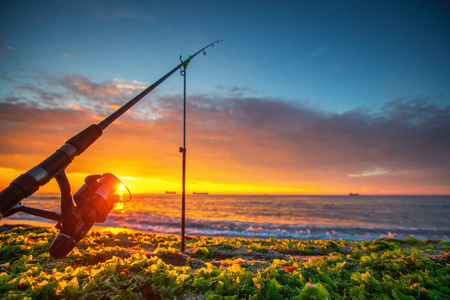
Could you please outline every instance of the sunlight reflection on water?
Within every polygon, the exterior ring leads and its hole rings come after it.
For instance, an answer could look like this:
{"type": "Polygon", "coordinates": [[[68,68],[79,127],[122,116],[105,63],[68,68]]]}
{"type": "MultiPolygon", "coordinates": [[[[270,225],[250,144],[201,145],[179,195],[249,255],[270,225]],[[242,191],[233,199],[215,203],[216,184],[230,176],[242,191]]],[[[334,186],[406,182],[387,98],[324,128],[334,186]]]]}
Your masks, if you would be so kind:
{"type": "MultiPolygon", "coordinates": [[[[363,239],[372,237],[409,236],[429,238],[448,238],[450,234],[450,224],[447,219],[450,214],[450,196],[361,196],[357,197],[339,196],[256,196],[186,195],[186,225],[187,234],[234,236],[286,237],[301,238],[328,238],[363,239]]],[[[120,204],[110,214],[104,225],[179,234],[180,218],[181,195],[133,195],[132,201],[120,204]]],[[[48,210],[59,211],[59,197],[55,195],[32,197],[23,201],[24,205],[48,210]]],[[[36,219],[36,217],[20,213],[10,217],[16,219],[36,219]]]]}

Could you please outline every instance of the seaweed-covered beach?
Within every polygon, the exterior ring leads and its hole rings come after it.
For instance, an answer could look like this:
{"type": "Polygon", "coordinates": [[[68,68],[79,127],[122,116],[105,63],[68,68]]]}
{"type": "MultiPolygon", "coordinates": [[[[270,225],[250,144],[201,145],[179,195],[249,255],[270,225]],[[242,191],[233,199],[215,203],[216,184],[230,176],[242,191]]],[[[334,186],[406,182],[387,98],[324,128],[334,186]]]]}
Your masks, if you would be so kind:
{"type": "Polygon", "coordinates": [[[66,258],[58,260],[50,258],[48,250],[57,232],[54,228],[15,224],[0,226],[0,298],[7,299],[234,299],[450,299],[450,243],[442,240],[390,239],[379,239],[356,242],[340,240],[310,240],[238,238],[215,238],[203,236],[187,236],[187,247],[184,253],[180,253],[180,236],[133,231],[91,231],[66,258]]]}

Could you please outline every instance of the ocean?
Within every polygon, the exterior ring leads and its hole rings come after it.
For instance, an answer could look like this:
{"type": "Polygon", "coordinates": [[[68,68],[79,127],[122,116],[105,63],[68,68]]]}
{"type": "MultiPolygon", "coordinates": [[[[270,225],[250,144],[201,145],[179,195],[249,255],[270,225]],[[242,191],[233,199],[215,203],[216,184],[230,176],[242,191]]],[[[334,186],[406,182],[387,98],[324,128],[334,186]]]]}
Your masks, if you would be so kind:
{"type": "MultiPolygon", "coordinates": [[[[296,239],[339,239],[360,241],[378,238],[403,238],[408,237],[427,240],[443,239],[450,242],[450,196],[287,196],[265,195],[186,195],[186,234],[228,237],[289,238],[296,239]]],[[[181,195],[133,195],[132,201],[124,203],[123,207],[111,211],[105,223],[99,225],[127,228],[161,233],[180,234],[181,214],[181,195]]],[[[23,200],[22,205],[59,212],[60,200],[58,195],[39,195],[23,200]]],[[[45,219],[22,213],[18,213],[1,221],[6,224],[8,219],[15,219],[45,221],[45,219]]]]}

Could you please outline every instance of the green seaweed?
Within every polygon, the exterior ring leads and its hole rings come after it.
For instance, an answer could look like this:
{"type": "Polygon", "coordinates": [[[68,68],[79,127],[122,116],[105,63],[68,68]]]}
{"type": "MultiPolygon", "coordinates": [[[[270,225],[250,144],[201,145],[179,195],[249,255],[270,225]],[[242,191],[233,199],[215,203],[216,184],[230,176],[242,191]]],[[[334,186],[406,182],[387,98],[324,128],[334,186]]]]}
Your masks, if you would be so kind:
{"type": "Polygon", "coordinates": [[[66,258],[59,260],[51,259],[47,252],[57,230],[42,227],[24,228],[17,227],[0,233],[0,298],[7,299],[171,299],[193,295],[209,299],[450,299],[450,266],[449,243],[444,241],[421,241],[408,238],[404,240],[378,239],[372,241],[354,242],[339,240],[292,240],[196,237],[187,237],[186,253],[180,253],[180,236],[149,233],[129,233],[93,232],[87,235],[66,258]]]}

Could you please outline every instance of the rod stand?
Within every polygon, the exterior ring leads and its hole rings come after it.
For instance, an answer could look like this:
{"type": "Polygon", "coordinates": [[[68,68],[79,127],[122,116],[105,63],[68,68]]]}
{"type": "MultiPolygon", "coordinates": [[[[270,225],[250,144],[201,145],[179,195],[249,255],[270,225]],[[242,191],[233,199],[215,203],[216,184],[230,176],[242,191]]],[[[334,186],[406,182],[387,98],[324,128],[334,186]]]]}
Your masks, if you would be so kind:
{"type": "Polygon", "coordinates": [[[181,252],[185,252],[185,181],[186,161],[186,148],[184,148],[180,147],[180,152],[181,152],[183,156],[182,167],[182,198],[181,217],[181,252]]]}
{"type": "Polygon", "coordinates": [[[61,214],[59,213],[34,208],[25,206],[20,203],[19,204],[10,210],[4,217],[7,217],[16,213],[21,212],[33,215],[51,220],[58,222],[60,222],[61,218],[61,214]]]}
{"type": "MultiPolygon", "coordinates": [[[[184,85],[183,98],[183,147],[180,147],[180,151],[183,155],[182,168],[182,196],[181,219],[181,252],[185,252],[185,189],[186,167],[186,83],[187,67],[189,63],[191,58],[190,58],[184,62],[182,60],[183,68],[180,73],[183,78],[184,85]]],[[[181,55],[180,58],[181,61],[181,55]]]]}

